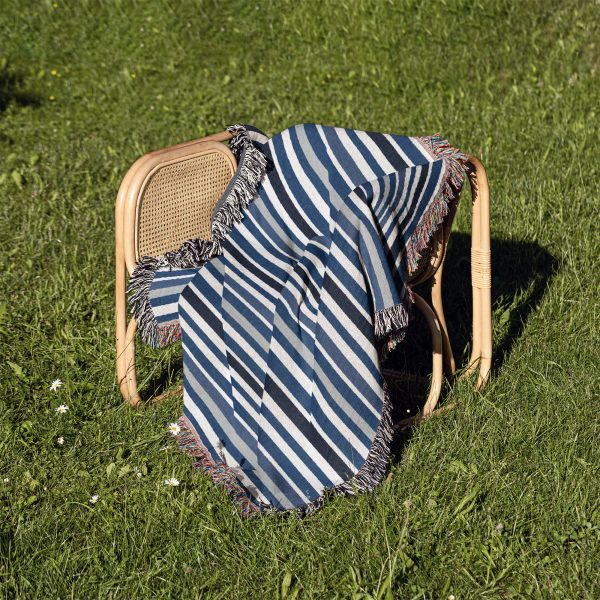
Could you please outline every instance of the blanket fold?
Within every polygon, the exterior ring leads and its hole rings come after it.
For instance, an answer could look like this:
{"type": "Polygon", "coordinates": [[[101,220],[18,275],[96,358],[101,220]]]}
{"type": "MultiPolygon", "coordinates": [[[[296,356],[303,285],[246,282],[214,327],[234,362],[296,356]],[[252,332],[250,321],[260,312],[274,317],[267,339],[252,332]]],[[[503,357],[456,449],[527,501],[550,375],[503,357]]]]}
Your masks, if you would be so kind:
{"type": "Polygon", "coordinates": [[[184,415],[180,421],[179,443],[214,480],[225,488],[245,516],[266,511],[296,511],[305,515],[319,508],[327,495],[372,491],[387,469],[392,432],[391,409],[381,365],[392,348],[401,342],[410,320],[412,296],[405,279],[415,271],[433,233],[440,227],[462,188],[464,156],[440,136],[417,138],[315,125],[297,125],[269,138],[254,128],[235,124],[231,146],[238,159],[237,171],[213,213],[211,240],[192,240],[162,257],[144,257],[129,282],[130,304],[144,340],[156,347],[182,338],[184,357],[184,415]]]}

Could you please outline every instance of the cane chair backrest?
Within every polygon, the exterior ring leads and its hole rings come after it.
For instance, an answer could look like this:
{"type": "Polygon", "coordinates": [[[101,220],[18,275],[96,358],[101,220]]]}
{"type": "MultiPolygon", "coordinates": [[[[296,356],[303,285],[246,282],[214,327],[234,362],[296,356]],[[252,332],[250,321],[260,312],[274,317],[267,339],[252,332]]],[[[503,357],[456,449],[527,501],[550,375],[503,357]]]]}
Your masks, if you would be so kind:
{"type": "Polygon", "coordinates": [[[178,248],[186,240],[194,238],[211,239],[210,221],[215,204],[222,195],[233,174],[232,164],[225,153],[213,151],[204,154],[167,161],[154,170],[140,191],[137,224],[137,256],[157,256],[178,248]]]}
{"type": "Polygon", "coordinates": [[[179,248],[186,240],[194,238],[211,239],[211,219],[214,207],[223,194],[236,169],[236,160],[227,146],[216,141],[197,141],[164,149],[144,156],[135,163],[128,173],[121,187],[120,194],[123,204],[123,240],[127,268],[130,273],[142,256],[157,256],[179,248]]]}

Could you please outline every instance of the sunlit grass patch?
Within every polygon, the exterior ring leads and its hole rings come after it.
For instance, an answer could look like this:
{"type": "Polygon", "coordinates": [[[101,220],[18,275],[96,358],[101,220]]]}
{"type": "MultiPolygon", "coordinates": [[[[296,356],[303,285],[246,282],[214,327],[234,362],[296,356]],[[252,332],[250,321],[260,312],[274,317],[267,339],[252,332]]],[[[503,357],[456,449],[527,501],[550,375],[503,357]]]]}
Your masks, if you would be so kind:
{"type": "MultiPolygon", "coordinates": [[[[597,598],[600,566],[600,517],[598,495],[598,255],[600,55],[597,2],[570,2],[326,2],[9,2],[0,8],[0,586],[0,597],[413,598],[597,598]],[[119,183],[133,160],[148,151],[218,131],[234,122],[250,122],[271,134],[300,121],[409,134],[443,133],[454,144],[484,160],[491,182],[495,360],[492,383],[480,394],[465,380],[445,389],[444,400],[456,404],[400,440],[390,477],[370,495],[335,499],[306,521],[274,515],[243,522],[224,496],[177,451],[171,428],[181,413],[180,395],[134,411],[122,403],[114,374],[114,203],[119,183]]],[[[444,300],[456,356],[464,363],[469,351],[469,193],[464,193],[447,259],[444,300]]],[[[139,346],[139,381],[147,398],[181,382],[181,349],[157,352],[139,346]]],[[[418,372],[409,382],[415,395],[424,386],[418,372]]]]}

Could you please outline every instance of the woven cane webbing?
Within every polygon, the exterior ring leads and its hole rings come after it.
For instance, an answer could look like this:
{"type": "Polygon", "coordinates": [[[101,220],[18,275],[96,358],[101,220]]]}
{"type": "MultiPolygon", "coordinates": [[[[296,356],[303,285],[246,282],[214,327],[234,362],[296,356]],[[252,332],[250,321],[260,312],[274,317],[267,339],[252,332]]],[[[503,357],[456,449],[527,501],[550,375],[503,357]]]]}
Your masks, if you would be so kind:
{"type": "Polygon", "coordinates": [[[211,239],[210,223],[214,206],[222,195],[233,174],[233,166],[219,151],[191,158],[186,158],[159,168],[142,191],[138,213],[138,257],[147,256],[158,256],[166,252],[178,249],[184,241],[194,238],[211,239]]]}

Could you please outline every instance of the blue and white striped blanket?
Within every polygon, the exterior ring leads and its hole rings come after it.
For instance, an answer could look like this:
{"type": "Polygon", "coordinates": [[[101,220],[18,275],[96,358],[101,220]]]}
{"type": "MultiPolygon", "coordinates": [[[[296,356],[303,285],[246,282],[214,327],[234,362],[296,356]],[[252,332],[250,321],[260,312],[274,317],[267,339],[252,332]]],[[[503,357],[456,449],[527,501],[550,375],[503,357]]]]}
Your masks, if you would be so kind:
{"type": "Polygon", "coordinates": [[[144,340],[156,347],[182,337],[184,357],[184,415],[180,420],[180,443],[217,482],[225,486],[246,515],[263,510],[297,510],[304,514],[320,506],[327,493],[352,493],[371,489],[382,479],[387,465],[392,432],[391,410],[381,366],[387,351],[401,340],[409,320],[411,294],[404,280],[416,268],[421,253],[461,190],[463,156],[440,137],[416,138],[315,125],[297,125],[269,138],[252,127],[236,125],[231,146],[238,159],[238,169],[213,214],[212,240],[190,240],[179,250],[157,258],[146,257],[139,263],[130,283],[130,303],[144,340]]]}

